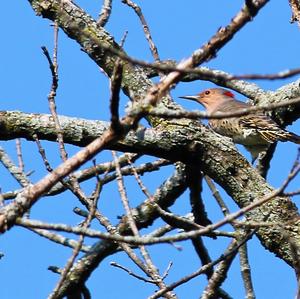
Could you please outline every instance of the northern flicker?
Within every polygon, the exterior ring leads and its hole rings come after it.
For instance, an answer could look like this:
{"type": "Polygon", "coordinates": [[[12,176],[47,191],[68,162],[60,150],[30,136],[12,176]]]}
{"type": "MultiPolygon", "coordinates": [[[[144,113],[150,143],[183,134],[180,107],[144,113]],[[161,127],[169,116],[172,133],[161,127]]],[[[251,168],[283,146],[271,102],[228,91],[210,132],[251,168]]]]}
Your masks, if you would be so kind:
{"type": "MultiPolygon", "coordinates": [[[[216,119],[210,119],[209,124],[214,131],[220,134],[231,138],[235,143],[242,144],[250,153],[252,157],[252,162],[254,162],[260,153],[266,151],[271,144],[277,141],[290,141],[300,145],[300,136],[280,128],[278,124],[262,112],[254,112],[247,115],[235,117],[216,119]]],[[[235,99],[234,95],[231,91],[221,88],[211,88],[213,89],[208,89],[194,96],[182,96],[182,98],[196,101],[205,107],[208,113],[213,113],[224,112],[228,113],[251,107],[251,105],[235,99]]]]}

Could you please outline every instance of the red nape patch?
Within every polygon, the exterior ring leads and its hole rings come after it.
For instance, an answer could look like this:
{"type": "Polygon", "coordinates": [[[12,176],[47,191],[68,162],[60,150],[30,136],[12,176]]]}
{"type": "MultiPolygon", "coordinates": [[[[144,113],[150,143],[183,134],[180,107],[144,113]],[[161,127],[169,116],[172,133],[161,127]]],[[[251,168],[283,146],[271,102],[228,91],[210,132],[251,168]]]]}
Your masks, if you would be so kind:
{"type": "Polygon", "coordinates": [[[230,97],[234,98],[234,94],[232,92],[228,91],[227,91],[223,93],[225,95],[229,97],[230,97]]]}

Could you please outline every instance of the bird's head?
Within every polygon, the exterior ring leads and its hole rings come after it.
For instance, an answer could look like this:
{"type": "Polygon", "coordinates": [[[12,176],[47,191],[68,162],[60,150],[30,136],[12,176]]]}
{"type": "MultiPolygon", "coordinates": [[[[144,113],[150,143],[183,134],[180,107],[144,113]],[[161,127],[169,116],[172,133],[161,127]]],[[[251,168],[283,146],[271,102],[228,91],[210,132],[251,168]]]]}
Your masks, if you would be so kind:
{"type": "Polygon", "coordinates": [[[229,101],[234,100],[234,95],[231,91],[221,88],[213,88],[211,89],[207,89],[194,96],[181,96],[180,98],[192,100],[197,102],[204,106],[206,109],[208,113],[213,112],[218,109],[218,107],[224,103],[229,101]]]}

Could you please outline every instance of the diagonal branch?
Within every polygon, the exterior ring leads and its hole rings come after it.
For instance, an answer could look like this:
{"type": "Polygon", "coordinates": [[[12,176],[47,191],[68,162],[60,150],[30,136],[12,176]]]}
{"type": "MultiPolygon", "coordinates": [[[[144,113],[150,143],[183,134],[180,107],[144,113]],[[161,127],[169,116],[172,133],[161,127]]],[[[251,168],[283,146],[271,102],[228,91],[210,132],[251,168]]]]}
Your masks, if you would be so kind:
{"type": "MultiPolygon", "coordinates": [[[[69,37],[76,40],[93,60],[111,77],[115,62],[117,56],[112,51],[123,52],[123,51],[106,31],[101,27],[99,28],[94,20],[75,4],[70,1],[52,0],[28,0],[35,11],[44,17],[57,21],[59,25],[69,37]]],[[[178,68],[194,67],[210,59],[216,55],[217,51],[223,47],[243,26],[249,22],[269,0],[260,0],[258,1],[247,1],[243,7],[226,27],[220,28],[217,32],[202,48],[197,50],[187,59],[178,65],[178,68]]],[[[128,63],[124,66],[127,76],[123,80],[123,84],[124,92],[130,95],[133,100],[143,98],[146,103],[152,104],[166,94],[172,84],[177,83],[183,75],[178,72],[173,72],[169,74],[146,95],[152,84],[147,78],[145,73],[142,73],[139,68],[133,66],[128,63]]]]}

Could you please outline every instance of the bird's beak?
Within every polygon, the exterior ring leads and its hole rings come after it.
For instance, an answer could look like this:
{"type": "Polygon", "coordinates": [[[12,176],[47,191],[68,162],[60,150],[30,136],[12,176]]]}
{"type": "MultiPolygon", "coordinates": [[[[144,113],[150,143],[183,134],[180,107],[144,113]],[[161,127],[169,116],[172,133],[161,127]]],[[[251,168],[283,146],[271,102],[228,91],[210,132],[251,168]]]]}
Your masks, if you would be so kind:
{"type": "Polygon", "coordinates": [[[196,101],[198,101],[198,96],[180,96],[179,98],[191,100],[196,101]]]}

